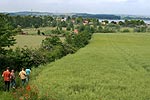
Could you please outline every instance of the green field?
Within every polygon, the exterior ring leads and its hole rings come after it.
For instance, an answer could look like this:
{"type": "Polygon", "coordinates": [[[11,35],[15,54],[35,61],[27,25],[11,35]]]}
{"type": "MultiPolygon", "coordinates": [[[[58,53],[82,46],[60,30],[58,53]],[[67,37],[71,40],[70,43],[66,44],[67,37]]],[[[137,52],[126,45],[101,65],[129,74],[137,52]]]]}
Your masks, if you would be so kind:
{"type": "Polygon", "coordinates": [[[47,37],[44,36],[32,35],[19,35],[15,36],[15,38],[17,43],[12,47],[10,48],[14,48],[13,49],[17,47],[24,48],[24,47],[35,48],[39,48],[41,44],[42,40],[43,40],[47,37]]]}
{"type": "MultiPolygon", "coordinates": [[[[37,35],[37,31],[40,30],[40,32],[44,32],[45,35],[49,35],[52,34],[51,30],[55,30],[57,28],[55,27],[41,27],[37,29],[33,28],[26,28],[22,29],[22,31],[29,34],[30,35],[37,35]]],[[[64,30],[66,30],[66,28],[61,28],[64,30]]]]}
{"type": "Polygon", "coordinates": [[[32,84],[38,87],[39,95],[43,100],[50,98],[50,100],[150,100],[150,51],[149,53],[150,47],[150,34],[146,33],[140,34],[113,34],[95,34],[90,42],[86,47],[81,49],[76,53],[65,57],[55,62],[39,68],[37,69],[33,69],[32,74],[39,74],[36,79],[31,81],[32,84]]]}
{"type": "Polygon", "coordinates": [[[40,32],[44,32],[46,34],[51,34],[51,30],[56,28],[48,27],[41,27],[37,29],[33,28],[27,28],[23,29],[23,31],[31,35],[37,35],[37,30],[40,30],[40,32]]]}

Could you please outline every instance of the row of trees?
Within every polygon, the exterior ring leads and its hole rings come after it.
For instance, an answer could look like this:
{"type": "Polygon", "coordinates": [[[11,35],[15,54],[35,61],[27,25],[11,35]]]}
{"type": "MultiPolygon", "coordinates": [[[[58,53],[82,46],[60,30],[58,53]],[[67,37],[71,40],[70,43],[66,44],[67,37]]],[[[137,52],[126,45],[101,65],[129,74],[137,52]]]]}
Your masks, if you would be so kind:
{"type": "Polygon", "coordinates": [[[45,27],[47,26],[52,27],[56,27],[58,28],[51,33],[58,33],[60,34],[62,32],[58,32],[64,29],[62,28],[66,28],[67,31],[72,31],[78,27],[79,26],[81,26],[85,24],[88,25],[93,26],[95,30],[95,32],[102,32],[106,33],[111,32],[117,32],[119,28],[126,27],[135,28],[136,26],[135,32],[138,32],[140,26],[145,27],[146,25],[146,23],[142,20],[129,20],[121,21],[117,22],[113,21],[109,23],[108,19],[101,22],[99,22],[99,20],[95,18],[84,18],[80,16],[78,17],[71,17],[69,16],[65,18],[66,17],[60,17],[42,16],[30,16],[32,15],[26,16],[16,16],[2,15],[1,13],[1,16],[4,16],[6,20],[8,20],[10,23],[12,27],[20,29],[22,28],[31,27],[37,28],[40,27],[45,27]]]}

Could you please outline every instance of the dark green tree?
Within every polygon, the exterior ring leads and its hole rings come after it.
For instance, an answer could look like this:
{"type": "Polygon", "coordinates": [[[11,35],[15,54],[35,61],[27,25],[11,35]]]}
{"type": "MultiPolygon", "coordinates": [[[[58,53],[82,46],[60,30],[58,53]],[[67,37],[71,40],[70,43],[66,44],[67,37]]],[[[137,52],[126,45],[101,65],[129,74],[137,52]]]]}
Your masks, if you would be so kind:
{"type": "Polygon", "coordinates": [[[2,54],[6,53],[7,50],[4,48],[12,46],[16,43],[14,37],[13,36],[15,35],[16,31],[14,29],[9,23],[7,19],[8,16],[6,15],[0,14],[0,54],[2,54]]]}

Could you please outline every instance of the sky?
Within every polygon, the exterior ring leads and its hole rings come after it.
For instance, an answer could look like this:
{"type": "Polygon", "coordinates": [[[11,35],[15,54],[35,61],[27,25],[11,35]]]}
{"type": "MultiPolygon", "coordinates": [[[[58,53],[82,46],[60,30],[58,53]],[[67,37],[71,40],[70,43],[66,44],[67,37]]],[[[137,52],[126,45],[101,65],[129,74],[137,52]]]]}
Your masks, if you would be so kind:
{"type": "Polygon", "coordinates": [[[150,15],[150,0],[0,0],[0,12],[10,12],[29,11],[35,11],[44,12],[61,13],[82,13],[101,14],[121,14],[140,15],[150,15]]]}

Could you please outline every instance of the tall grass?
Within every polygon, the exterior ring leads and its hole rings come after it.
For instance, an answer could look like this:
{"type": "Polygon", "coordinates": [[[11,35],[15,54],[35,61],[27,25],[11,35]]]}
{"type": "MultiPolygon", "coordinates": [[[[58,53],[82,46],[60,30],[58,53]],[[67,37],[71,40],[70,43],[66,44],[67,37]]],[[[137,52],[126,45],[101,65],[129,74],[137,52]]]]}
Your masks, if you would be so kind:
{"type": "MultiPolygon", "coordinates": [[[[92,39],[89,45],[84,48],[80,49],[76,54],[69,55],[55,62],[45,66],[36,78],[32,83],[38,87],[39,93],[39,97],[52,100],[149,100],[150,98],[150,61],[149,63],[150,57],[150,51],[149,53],[150,45],[150,35],[146,33],[144,34],[95,34],[92,39]]],[[[36,73],[34,70],[31,72],[36,73]]]]}

